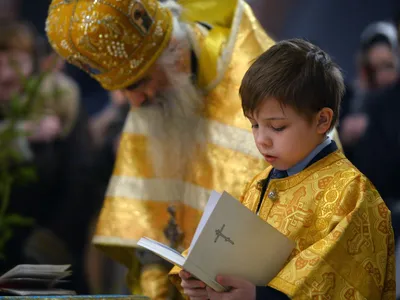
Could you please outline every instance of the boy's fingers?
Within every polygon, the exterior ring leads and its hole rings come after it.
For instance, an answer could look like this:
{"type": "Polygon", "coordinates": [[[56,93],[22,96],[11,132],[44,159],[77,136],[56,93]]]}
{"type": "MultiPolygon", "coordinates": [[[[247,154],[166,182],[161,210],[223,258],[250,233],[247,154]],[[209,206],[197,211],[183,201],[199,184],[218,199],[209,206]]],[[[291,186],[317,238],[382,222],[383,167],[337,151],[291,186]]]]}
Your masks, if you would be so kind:
{"type": "Polygon", "coordinates": [[[212,289],[213,288],[207,287],[206,289],[207,295],[209,299],[216,298],[219,293],[212,289]]]}
{"type": "Polygon", "coordinates": [[[196,280],[182,280],[181,285],[184,289],[194,289],[205,288],[205,284],[203,282],[196,280]]]}
{"type": "Polygon", "coordinates": [[[217,278],[217,282],[222,285],[228,287],[238,288],[244,285],[245,284],[243,280],[241,279],[229,276],[218,276],[217,278]]]}
{"type": "Polygon", "coordinates": [[[182,270],[179,272],[179,276],[183,279],[187,279],[186,280],[190,278],[191,276],[192,275],[188,272],[184,270],[182,270]]]}
{"type": "Polygon", "coordinates": [[[206,289],[184,289],[183,291],[185,295],[190,297],[191,300],[196,299],[208,299],[208,294],[206,289]]]}

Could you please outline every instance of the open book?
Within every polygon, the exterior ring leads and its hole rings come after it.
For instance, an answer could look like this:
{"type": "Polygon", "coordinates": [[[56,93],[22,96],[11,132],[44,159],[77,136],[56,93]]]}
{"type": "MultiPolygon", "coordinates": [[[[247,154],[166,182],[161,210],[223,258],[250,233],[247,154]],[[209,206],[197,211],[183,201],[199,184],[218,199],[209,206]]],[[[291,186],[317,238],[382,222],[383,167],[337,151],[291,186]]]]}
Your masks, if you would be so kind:
{"type": "Polygon", "coordinates": [[[163,244],[145,237],[139,240],[138,245],[149,250],[173,264],[182,268],[217,291],[223,291],[227,289],[215,281],[216,275],[227,275],[240,277],[250,281],[256,285],[266,285],[279,273],[294,248],[295,243],[255,214],[226,192],[222,195],[214,191],[211,194],[193,238],[186,257],[167,246],[163,244]]]}
{"type": "Polygon", "coordinates": [[[55,286],[64,282],[63,279],[71,274],[70,267],[70,265],[26,265],[19,265],[15,267],[1,276],[0,277],[0,294],[25,296],[32,295],[38,296],[43,295],[74,295],[77,294],[73,291],[57,288],[55,286]]]}

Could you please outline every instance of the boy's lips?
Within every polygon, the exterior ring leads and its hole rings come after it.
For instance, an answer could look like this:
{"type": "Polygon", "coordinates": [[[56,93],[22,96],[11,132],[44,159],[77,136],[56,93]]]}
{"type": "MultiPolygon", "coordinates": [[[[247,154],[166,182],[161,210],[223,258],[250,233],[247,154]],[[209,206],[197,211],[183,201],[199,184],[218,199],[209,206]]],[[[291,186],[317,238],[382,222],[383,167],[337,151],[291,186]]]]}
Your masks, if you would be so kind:
{"type": "Polygon", "coordinates": [[[264,157],[266,161],[270,163],[274,162],[277,158],[278,157],[274,156],[263,154],[264,157]]]}

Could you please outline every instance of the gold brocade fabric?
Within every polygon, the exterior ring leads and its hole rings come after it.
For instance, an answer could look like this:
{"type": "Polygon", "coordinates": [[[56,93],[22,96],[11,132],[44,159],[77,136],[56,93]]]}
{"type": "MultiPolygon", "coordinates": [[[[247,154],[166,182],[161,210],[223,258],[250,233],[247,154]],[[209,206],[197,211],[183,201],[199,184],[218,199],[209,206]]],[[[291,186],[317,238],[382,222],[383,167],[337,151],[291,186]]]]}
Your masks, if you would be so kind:
{"type": "Polygon", "coordinates": [[[94,1],[80,0],[52,0],[46,22],[46,31],[50,44],[59,55],[86,72],[98,81],[106,89],[112,90],[124,88],[142,78],[168,45],[172,29],[172,16],[169,10],[161,7],[157,0],[136,1],[132,0],[123,1],[119,0],[98,0],[94,1]]]}
{"type": "MultiPolygon", "coordinates": [[[[341,152],[337,151],[298,174],[285,179],[271,180],[262,203],[259,214],[261,218],[295,241],[297,245],[285,267],[269,285],[296,299],[395,299],[395,271],[394,240],[391,222],[391,214],[379,194],[366,177],[359,172],[344,156],[341,152]]],[[[241,200],[246,207],[255,212],[261,193],[256,187],[257,182],[268,175],[270,168],[258,176],[250,185],[241,200]]]]}
{"type": "MultiPolygon", "coordinates": [[[[395,270],[394,241],[390,212],[374,187],[344,156],[341,152],[337,151],[297,174],[283,179],[274,179],[270,181],[259,212],[260,217],[297,243],[283,270],[268,284],[272,287],[284,293],[293,299],[395,299],[395,270]]],[[[259,205],[260,193],[256,183],[268,176],[271,166],[250,182],[240,201],[254,213],[259,205]]],[[[179,286],[178,268],[174,268],[171,274],[172,281],[179,286]]]]}
{"type": "Polygon", "coordinates": [[[147,265],[141,273],[141,286],[143,287],[143,291],[142,291],[144,295],[152,296],[151,299],[154,300],[166,300],[165,295],[168,295],[169,291],[171,287],[168,283],[168,275],[167,277],[168,270],[164,267],[157,264],[147,265]]]}
{"type": "MultiPolygon", "coordinates": [[[[298,174],[281,180],[271,180],[267,190],[259,213],[260,217],[296,242],[297,246],[286,265],[270,285],[295,299],[395,299],[395,270],[394,241],[390,212],[374,187],[344,156],[341,152],[337,151],[298,174]],[[270,199],[273,194],[275,200],[270,199]]],[[[255,179],[242,198],[243,204],[255,212],[261,194],[256,187],[256,182],[267,175],[269,169],[255,179]]]]}

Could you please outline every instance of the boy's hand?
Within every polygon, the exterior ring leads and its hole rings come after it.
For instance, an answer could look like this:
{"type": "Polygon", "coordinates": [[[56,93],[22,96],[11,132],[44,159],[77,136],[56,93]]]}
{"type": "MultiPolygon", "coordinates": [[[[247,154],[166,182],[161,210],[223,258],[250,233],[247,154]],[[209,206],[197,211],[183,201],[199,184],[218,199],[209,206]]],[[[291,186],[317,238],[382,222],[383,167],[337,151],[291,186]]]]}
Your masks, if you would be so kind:
{"type": "Polygon", "coordinates": [[[208,298],[211,300],[256,300],[256,286],[253,284],[245,280],[233,277],[227,276],[217,276],[217,282],[226,287],[230,287],[231,288],[229,292],[217,292],[207,286],[208,298]]]}
{"type": "Polygon", "coordinates": [[[181,285],[183,289],[183,293],[188,296],[189,296],[191,300],[207,300],[209,299],[205,284],[201,281],[192,278],[191,274],[183,270],[181,271],[180,271],[179,275],[181,279],[182,280],[181,285]]]}

